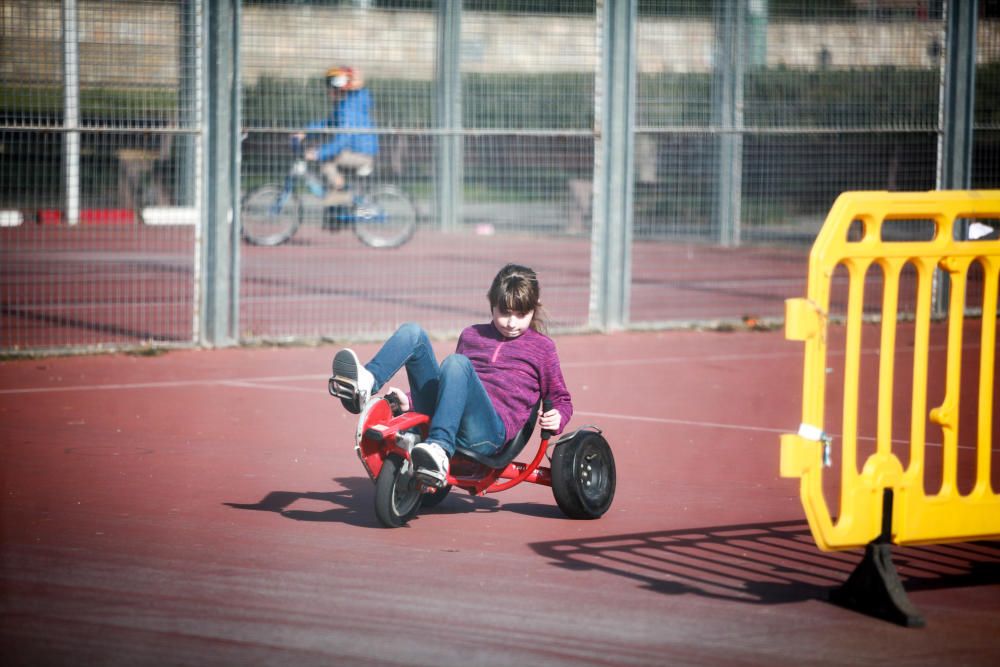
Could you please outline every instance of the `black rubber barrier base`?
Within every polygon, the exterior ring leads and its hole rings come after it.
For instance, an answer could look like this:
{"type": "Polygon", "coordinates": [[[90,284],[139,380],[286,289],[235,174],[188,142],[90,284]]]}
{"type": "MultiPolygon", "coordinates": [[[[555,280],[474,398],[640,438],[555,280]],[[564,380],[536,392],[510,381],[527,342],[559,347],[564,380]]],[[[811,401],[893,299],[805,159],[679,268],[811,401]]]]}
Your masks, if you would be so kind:
{"type": "Polygon", "coordinates": [[[867,545],[864,557],[844,584],[830,592],[829,600],[835,604],[907,627],[925,627],[924,619],[908,599],[891,558],[891,544],[874,542],[867,545]]]}
{"type": "Polygon", "coordinates": [[[864,557],[844,584],[830,592],[829,600],[835,604],[908,627],[925,627],[924,619],[908,599],[891,557],[891,525],[893,509],[893,489],[883,489],[882,523],[880,536],[866,546],[864,557]]]}

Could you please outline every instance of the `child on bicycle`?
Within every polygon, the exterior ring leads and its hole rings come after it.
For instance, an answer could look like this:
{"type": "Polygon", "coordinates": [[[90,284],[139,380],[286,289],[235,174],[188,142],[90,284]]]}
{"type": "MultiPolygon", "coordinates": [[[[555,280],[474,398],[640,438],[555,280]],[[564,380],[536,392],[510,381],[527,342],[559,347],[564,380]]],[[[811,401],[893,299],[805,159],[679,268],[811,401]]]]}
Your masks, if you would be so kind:
{"type": "MultiPolygon", "coordinates": [[[[343,206],[351,203],[351,194],[344,189],[346,184],[342,169],[351,169],[362,175],[373,170],[374,158],[379,148],[378,136],[373,133],[344,133],[325,137],[324,143],[317,147],[306,150],[304,156],[307,160],[322,162],[321,170],[328,187],[324,202],[325,206],[343,206]]],[[[309,123],[306,128],[313,130],[328,128],[374,128],[370,115],[372,100],[359,69],[338,65],[327,70],[324,81],[332,107],[328,118],[309,123]]],[[[300,142],[306,137],[305,133],[298,133],[293,136],[293,141],[300,142]]]]}
{"type": "Polygon", "coordinates": [[[450,460],[457,447],[492,456],[522,429],[540,399],[549,399],[553,406],[538,417],[539,427],[560,434],[573,414],[571,398],[565,384],[554,342],[544,334],[544,319],[537,276],[530,268],[509,263],[497,273],[487,294],[491,309],[491,322],[469,326],[460,335],[455,352],[438,364],[426,332],[414,323],[402,325],[367,364],[362,365],[352,349],[339,350],[333,360],[333,377],[349,380],[354,389],[336,393],[347,410],[359,414],[374,394],[402,368],[407,368],[410,395],[390,386],[404,410],[412,409],[431,416],[427,440],[414,446],[411,456],[418,475],[442,487],[446,483],[450,460]]]}

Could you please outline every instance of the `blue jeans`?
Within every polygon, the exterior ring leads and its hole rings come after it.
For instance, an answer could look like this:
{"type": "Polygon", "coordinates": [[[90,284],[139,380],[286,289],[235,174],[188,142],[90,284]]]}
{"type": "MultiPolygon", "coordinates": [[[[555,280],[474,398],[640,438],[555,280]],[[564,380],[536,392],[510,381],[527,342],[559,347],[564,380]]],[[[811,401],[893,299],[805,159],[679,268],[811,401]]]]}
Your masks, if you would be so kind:
{"type": "Polygon", "coordinates": [[[416,324],[408,323],[400,327],[365,366],[375,377],[373,393],[385,385],[405,365],[410,387],[411,409],[431,417],[427,440],[438,443],[450,456],[455,453],[456,447],[472,450],[480,454],[493,455],[504,445],[506,437],[505,427],[468,358],[459,354],[448,355],[439,366],[426,332],[416,324]]]}

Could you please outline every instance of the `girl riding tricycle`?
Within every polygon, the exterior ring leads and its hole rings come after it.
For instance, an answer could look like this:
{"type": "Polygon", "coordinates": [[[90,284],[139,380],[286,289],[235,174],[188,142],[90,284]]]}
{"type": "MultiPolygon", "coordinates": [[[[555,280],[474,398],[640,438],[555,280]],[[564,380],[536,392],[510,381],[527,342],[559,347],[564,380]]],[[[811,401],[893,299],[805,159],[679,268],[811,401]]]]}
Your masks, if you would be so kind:
{"type": "Polygon", "coordinates": [[[375,510],[380,521],[389,528],[405,525],[421,507],[436,506],[454,486],[476,495],[501,491],[525,481],[552,487],[557,504],[570,518],[589,519],[601,517],[610,506],[616,487],[615,466],[610,447],[597,428],[587,427],[563,435],[552,443],[551,466],[542,466],[553,436],[562,433],[573,412],[571,397],[565,385],[554,342],[541,332],[543,323],[537,276],[530,268],[509,264],[496,275],[490,288],[491,321],[464,329],[455,351],[438,364],[427,334],[415,324],[402,325],[367,364],[362,365],[354,352],[346,348],[336,353],[328,389],[351,412],[360,415],[356,437],[356,451],[376,485],[375,510]],[[538,450],[528,464],[514,461],[528,442],[536,421],[542,432],[538,450]],[[383,398],[372,398],[400,369],[406,367],[410,393],[389,386],[383,398]]]}

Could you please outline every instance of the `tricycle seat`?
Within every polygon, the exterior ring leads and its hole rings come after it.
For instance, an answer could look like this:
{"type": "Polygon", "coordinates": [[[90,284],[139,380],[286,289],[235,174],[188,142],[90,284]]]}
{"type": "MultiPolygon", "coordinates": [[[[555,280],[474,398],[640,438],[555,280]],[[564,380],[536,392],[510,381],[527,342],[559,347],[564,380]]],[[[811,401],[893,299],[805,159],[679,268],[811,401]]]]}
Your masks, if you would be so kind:
{"type": "Polygon", "coordinates": [[[515,437],[507,441],[495,455],[487,455],[459,447],[455,448],[457,454],[493,469],[503,469],[513,461],[521,452],[531,437],[538,417],[540,402],[533,409],[526,423],[515,437]]]}

